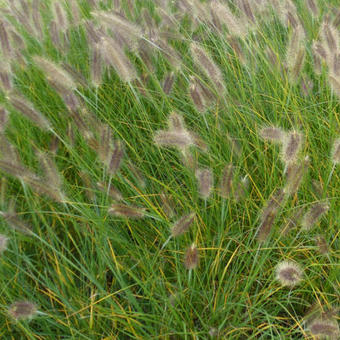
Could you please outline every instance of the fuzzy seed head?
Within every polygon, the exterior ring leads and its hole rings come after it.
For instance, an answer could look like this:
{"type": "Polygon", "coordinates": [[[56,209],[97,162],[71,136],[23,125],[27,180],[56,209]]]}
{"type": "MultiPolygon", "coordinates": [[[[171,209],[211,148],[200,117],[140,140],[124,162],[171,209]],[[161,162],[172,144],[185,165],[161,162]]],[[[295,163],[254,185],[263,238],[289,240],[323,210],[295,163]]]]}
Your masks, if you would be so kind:
{"type": "Polygon", "coordinates": [[[283,229],[282,228],[282,233],[283,235],[287,235],[291,230],[292,229],[297,226],[304,212],[304,208],[301,207],[294,213],[289,217],[288,216],[287,222],[283,229]]]}
{"type": "Polygon", "coordinates": [[[332,155],[332,160],[334,164],[340,164],[340,138],[337,138],[334,142],[333,146],[332,155]]]}
{"type": "Polygon", "coordinates": [[[306,0],[306,3],[307,7],[310,11],[313,17],[318,17],[319,15],[319,10],[317,4],[315,0],[306,0]]]}
{"type": "Polygon", "coordinates": [[[286,184],[284,189],[285,193],[291,195],[295,194],[298,190],[303,179],[303,178],[307,171],[310,163],[308,156],[307,156],[304,161],[300,162],[293,162],[288,164],[286,170],[286,184]]]}
{"type": "Polygon", "coordinates": [[[25,99],[17,95],[11,95],[9,98],[10,102],[15,109],[20,112],[38,126],[42,128],[42,129],[49,130],[50,128],[50,124],[46,118],[39,112],[34,109],[31,103],[30,103],[25,99]]]}
{"type": "Polygon", "coordinates": [[[196,177],[198,181],[199,187],[199,191],[200,195],[204,200],[208,199],[211,193],[213,185],[213,175],[211,169],[198,169],[196,172],[196,177]]]}
{"type": "Polygon", "coordinates": [[[173,200],[171,196],[170,195],[163,192],[160,195],[161,205],[162,203],[162,208],[165,214],[169,219],[172,218],[175,214],[175,209],[173,200]]]}
{"type": "Polygon", "coordinates": [[[123,142],[119,140],[116,140],[114,144],[114,149],[112,153],[108,168],[108,170],[111,175],[115,175],[118,171],[122,163],[125,151],[123,142]]]}
{"type": "Polygon", "coordinates": [[[272,229],[275,220],[277,216],[282,203],[284,201],[285,195],[284,190],[280,189],[277,189],[269,200],[266,206],[262,212],[261,217],[260,224],[258,228],[256,238],[261,242],[265,241],[268,237],[272,229]]]}
{"type": "Polygon", "coordinates": [[[244,38],[247,34],[247,26],[242,20],[234,15],[230,9],[226,4],[222,4],[221,2],[217,0],[213,0],[212,2],[211,0],[211,10],[216,18],[222,23],[220,24],[225,24],[230,34],[239,37],[244,38]]]}
{"type": "Polygon", "coordinates": [[[231,164],[229,164],[225,166],[223,170],[220,185],[220,193],[221,197],[225,198],[229,198],[232,192],[233,168],[234,169],[233,165],[231,164]]]}
{"type": "Polygon", "coordinates": [[[283,261],[278,264],[276,268],[276,279],[284,286],[293,287],[297,285],[302,279],[303,275],[303,272],[301,268],[297,263],[290,261],[283,261]]]}
{"type": "Polygon", "coordinates": [[[154,138],[155,143],[160,146],[176,147],[182,150],[185,149],[194,144],[192,137],[187,131],[164,131],[162,130],[157,132],[154,138]]]}
{"type": "Polygon", "coordinates": [[[315,241],[318,248],[319,253],[323,255],[327,254],[329,251],[327,242],[324,236],[320,235],[316,237],[315,241]]]}
{"type": "Polygon", "coordinates": [[[286,134],[284,140],[283,138],[282,157],[286,164],[291,162],[296,161],[297,157],[302,145],[302,141],[303,139],[302,134],[296,131],[293,131],[286,134]]]}
{"type": "Polygon", "coordinates": [[[265,127],[261,129],[259,133],[262,138],[269,141],[277,143],[282,143],[285,135],[285,133],[282,129],[275,127],[265,127]]]}
{"type": "Polygon", "coordinates": [[[163,83],[163,90],[166,95],[169,95],[172,89],[175,79],[174,73],[172,72],[166,76],[163,83]]]}
{"type": "Polygon", "coordinates": [[[317,222],[329,209],[329,205],[327,203],[319,202],[318,202],[313,204],[304,216],[302,222],[302,229],[307,231],[311,229],[317,222]]]}
{"type": "Polygon", "coordinates": [[[339,49],[339,34],[335,27],[327,22],[324,22],[321,29],[322,38],[325,43],[330,54],[332,54],[336,53],[339,49]]]}
{"type": "Polygon", "coordinates": [[[198,266],[199,262],[199,255],[198,250],[195,244],[192,244],[186,251],[184,259],[184,265],[186,269],[190,270],[194,269],[198,266]]]}
{"type": "Polygon", "coordinates": [[[171,230],[171,233],[172,237],[176,237],[181,235],[187,232],[192,224],[194,220],[195,216],[195,213],[193,212],[180,218],[173,226],[171,230]]]}
{"type": "Polygon", "coordinates": [[[24,320],[33,318],[37,311],[37,308],[35,304],[29,301],[18,301],[9,306],[8,312],[10,316],[16,320],[24,320]]]}
{"type": "Polygon", "coordinates": [[[108,213],[118,217],[125,217],[135,219],[143,218],[145,214],[145,209],[143,208],[125,205],[126,204],[114,204],[109,208],[108,213]]]}
{"type": "Polygon", "coordinates": [[[39,56],[32,57],[39,68],[40,68],[44,71],[46,76],[48,80],[57,90],[62,90],[59,92],[64,92],[71,91],[76,89],[76,84],[68,73],[58,65],[53,62],[49,60],[39,56]]]}
{"type": "Polygon", "coordinates": [[[326,318],[318,318],[314,320],[308,325],[308,330],[309,330],[311,334],[319,339],[325,339],[323,338],[332,339],[339,339],[340,335],[340,332],[338,322],[334,319],[326,318]]]}
{"type": "Polygon", "coordinates": [[[126,56],[123,50],[115,40],[106,36],[102,36],[100,41],[99,46],[103,59],[106,63],[114,68],[122,81],[126,82],[130,82],[137,78],[137,73],[134,67],[130,61],[126,56]]]}
{"type": "Polygon", "coordinates": [[[172,131],[177,131],[177,132],[181,131],[185,131],[185,124],[182,116],[176,113],[177,112],[173,112],[169,115],[168,122],[169,130],[172,131]]]}
{"type": "Polygon", "coordinates": [[[223,79],[222,73],[218,67],[207,53],[196,43],[192,43],[191,46],[191,52],[195,62],[209,78],[213,83],[218,90],[224,92],[223,79]]]}
{"type": "Polygon", "coordinates": [[[9,241],[8,237],[7,237],[4,235],[0,234],[0,254],[6,250],[7,249],[8,239],[9,241]]]}

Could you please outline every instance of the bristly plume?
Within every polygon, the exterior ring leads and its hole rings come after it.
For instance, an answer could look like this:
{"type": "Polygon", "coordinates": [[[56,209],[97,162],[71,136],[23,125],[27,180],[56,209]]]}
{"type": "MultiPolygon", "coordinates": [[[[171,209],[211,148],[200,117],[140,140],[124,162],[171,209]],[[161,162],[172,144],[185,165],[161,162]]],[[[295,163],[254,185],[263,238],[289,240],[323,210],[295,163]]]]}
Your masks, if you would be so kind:
{"type": "Polygon", "coordinates": [[[191,52],[195,62],[200,68],[206,74],[209,79],[215,86],[217,90],[223,93],[225,90],[223,83],[223,77],[221,72],[219,68],[211,58],[198,44],[194,42],[194,43],[191,44],[191,52]]]}
{"type": "Polygon", "coordinates": [[[8,237],[7,237],[4,235],[0,234],[0,255],[7,249],[8,239],[9,241],[8,237]]]}
{"type": "Polygon", "coordinates": [[[332,160],[334,164],[340,164],[340,138],[338,138],[334,141],[333,145],[332,156],[332,160]]]}
{"type": "Polygon", "coordinates": [[[61,180],[60,174],[56,166],[51,157],[46,153],[44,153],[40,151],[37,152],[37,153],[40,164],[41,167],[44,173],[44,178],[49,184],[51,186],[61,190],[62,181],[61,180]]]}
{"type": "Polygon", "coordinates": [[[304,216],[301,225],[302,223],[302,230],[310,230],[317,222],[329,209],[329,205],[327,203],[319,202],[315,202],[310,208],[304,216]]]}
{"type": "Polygon", "coordinates": [[[178,114],[175,112],[171,112],[168,119],[168,126],[170,131],[185,131],[185,124],[182,116],[178,114]]]}
{"type": "Polygon", "coordinates": [[[37,308],[35,304],[29,301],[18,301],[9,306],[8,312],[10,316],[16,320],[28,320],[33,318],[37,312],[37,308]]]}
{"type": "Polygon", "coordinates": [[[41,3],[40,5],[40,0],[33,0],[32,3],[32,19],[37,35],[41,41],[43,39],[42,22],[42,18],[40,13],[40,9],[41,3]]]}
{"type": "Polygon", "coordinates": [[[182,64],[182,59],[181,57],[173,47],[164,39],[159,38],[155,41],[155,45],[158,46],[158,50],[161,51],[161,52],[170,64],[175,70],[179,70],[181,68],[182,64]]]}
{"type": "Polygon", "coordinates": [[[36,176],[32,177],[23,176],[22,180],[25,184],[29,185],[32,189],[34,191],[39,194],[48,196],[48,197],[57,202],[65,202],[65,196],[61,189],[53,186],[48,182],[45,180],[41,178],[37,178],[36,176]]]}
{"type": "Polygon", "coordinates": [[[31,103],[30,103],[25,99],[24,98],[17,95],[10,95],[9,100],[12,105],[16,110],[20,112],[34,123],[41,128],[46,130],[50,130],[51,126],[47,119],[39,112],[34,109],[31,103]]]}
{"type": "Polygon", "coordinates": [[[300,219],[301,219],[304,212],[304,208],[303,207],[299,207],[296,212],[291,215],[291,216],[287,218],[287,222],[283,228],[281,232],[283,235],[287,235],[293,228],[298,226],[300,219]]]}
{"type": "Polygon", "coordinates": [[[336,319],[334,318],[329,318],[325,317],[327,318],[316,318],[310,322],[308,326],[308,330],[312,335],[318,339],[335,339],[333,340],[339,339],[340,335],[340,331],[338,323],[336,319]]]}
{"type": "Polygon", "coordinates": [[[232,164],[229,164],[225,166],[223,170],[220,182],[220,195],[221,197],[227,199],[228,197],[229,199],[232,194],[232,188],[233,182],[232,184],[233,176],[233,170],[234,168],[232,164]]]}
{"type": "Polygon", "coordinates": [[[0,44],[2,49],[3,57],[4,55],[5,59],[9,59],[11,54],[11,47],[8,34],[5,23],[3,20],[0,20],[0,44]]]}
{"type": "Polygon", "coordinates": [[[83,183],[84,187],[83,187],[85,195],[90,202],[94,202],[96,198],[96,196],[94,192],[92,183],[91,178],[89,174],[83,171],[79,171],[79,176],[81,179],[83,183]]]}
{"type": "Polygon", "coordinates": [[[55,18],[58,30],[65,32],[68,28],[67,15],[65,10],[61,3],[58,1],[54,1],[53,6],[54,14],[54,18],[55,18]]]}
{"type": "Polygon", "coordinates": [[[16,211],[15,212],[14,202],[15,201],[11,200],[8,207],[8,211],[0,211],[0,214],[8,224],[10,227],[24,234],[29,235],[32,233],[32,228],[25,222],[21,219],[16,211]]]}
{"type": "Polygon", "coordinates": [[[169,95],[172,89],[175,79],[174,73],[172,72],[168,74],[167,74],[164,80],[163,85],[162,87],[165,94],[168,95],[169,95]]]}
{"type": "Polygon", "coordinates": [[[302,162],[293,162],[287,165],[286,172],[286,184],[284,188],[284,190],[286,194],[291,195],[295,194],[298,190],[303,178],[307,171],[309,165],[310,163],[308,155],[302,162]]]}
{"type": "Polygon", "coordinates": [[[247,35],[247,27],[246,23],[239,18],[234,15],[227,5],[228,4],[223,4],[219,1],[218,0],[214,0],[212,1],[211,2],[211,10],[214,14],[214,16],[222,23],[220,24],[225,24],[230,34],[236,36],[243,38],[247,35]]]}
{"type": "Polygon", "coordinates": [[[306,0],[306,5],[313,17],[318,17],[319,15],[319,10],[317,4],[315,0],[306,0]]]}
{"type": "Polygon", "coordinates": [[[315,240],[318,248],[319,253],[323,255],[324,255],[328,254],[329,250],[329,248],[326,240],[324,236],[320,235],[318,235],[315,240]]]}
{"type": "Polygon", "coordinates": [[[193,212],[189,214],[181,217],[173,226],[171,230],[171,236],[173,237],[177,237],[187,232],[192,224],[195,218],[195,213],[193,212]]]}
{"type": "Polygon", "coordinates": [[[249,184],[248,174],[247,176],[246,174],[239,182],[235,190],[235,198],[236,202],[238,202],[246,196],[249,184]]]}
{"type": "Polygon", "coordinates": [[[324,22],[321,29],[322,38],[327,48],[330,55],[332,55],[337,52],[339,51],[339,34],[336,28],[328,22],[324,21],[324,22]]]}
{"type": "Polygon", "coordinates": [[[3,91],[8,93],[12,91],[13,87],[12,80],[11,66],[10,65],[8,62],[0,61],[0,89],[4,90],[3,91]]]}
{"type": "Polygon", "coordinates": [[[192,101],[194,104],[196,108],[200,113],[204,113],[215,101],[215,98],[213,94],[203,85],[199,79],[195,77],[191,77],[189,89],[190,94],[192,101]]]}
{"type": "Polygon", "coordinates": [[[45,73],[47,79],[52,86],[56,88],[57,91],[64,92],[72,91],[76,88],[76,84],[68,73],[58,65],[51,61],[39,56],[32,57],[38,66],[38,67],[42,69],[45,73]]]}
{"type": "Polygon", "coordinates": [[[145,215],[145,209],[143,208],[125,205],[126,204],[112,204],[108,211],[109,214],[119,217],[125,217],[135,219],[143,218],[145,215]]]}
{"type": "Polygon", "coordinates": [[[195,244],[193,244],[186,250],[184,260],[184,265],[186,269],[191,270],[195,269],[198,266],[199,262],[199,255],[198,250],[195,244]]]}
{"type": "Polygon", "coordinates": [[[114,143],[114,149],[112,153],[110,161],[108,165],[108,171],[110,175],[115,175],[119,169],[122,163],[124,155],[124,145],[122,141],[118,140],[117,139],[114,143]]]}
{"type": "MultiPolygon", "coordinates": [[[[255,14],[254,16],[253,10],[248,0],[239,0],[240,6],[240,8],[250,23],[254,24],[256,21],[255,14]]],[[[252,3],[254,2],[253,0],[252,3]]]]}
{"type": "Polygon", "coordinates": [[[301,268],[297,263],[290,261],[283,261],[278,264],[276,268],[276,279],[284,286],[293,287],[297,285],[297,284],[301,282],[303,276],[303,272],[301,268]]]}
{"type": "Polygon", "coordinates": [[[266,206],[261,215],[261,220],[260,224],[258,228],[256,238],[261,242],[265,241],[268,237],[272,229],[275,219],[277,216],[285,197],[284,191],[281,189],[277,189],[272,196],[268,202],[266,206]]]}
{"type": "Polygon", "coordinates": [[[97,46],[95,45],[92,50],[91,53],[90,65],[91,77],[91,81],[94,86],[97,87],[102,83],[102,64],[101,55],[99,50],[97,46]]]}
{"type": "Polygon", "coordinates": [[[193,140],[195,146],[205,152],[209,151],[208,150],[208,146],[198,134],[192,131],[189,132],[193,140]]]}
{"type": "Polygon", "coordinates": [[[265,127],[260,130],[259,134],[263,139],[268,140],[272,142],[279,143],[283,143],[284,138],[286,134],[282,129],[275,127],[265,127]]]}
{"type": "Polygon", "coordinates": [[[173,201],[172,196],[163,192],[161,193],[160,194],[161,206],[166,216],[170,219],[175,215],[175,205],[173,201]]]}
{"type": "Polygon", "coordinates": [[[230,35],[227,38],[228,43],[230,46],[235,55],[239,60],[241,63],[245,65],[246,63],[246,58],[243,50],[238,38],[234,36],[230,35]]]}
{"type": "Polygon", "coordinates": [[[5,131],[9,117],[8,113],[4,108],[0,107],[0,133],[3,133],[5,131]]]}
{"type": "Polygon", "coordinates": [[[303,137],[302,134],[296,131],[293,131],[286,134],[284,139],[283,140],[282,154],[282,158],[286,164],[296,161],[297,159],[298,154],[302,146],[303,137]]]}
{"type": "Polygon", "coordinates": [[[337,12],[332,23],[334,27],[338,29],[340,25],[340,10],[337,10],[337,12]]]}
{"type": "Polygon", "coordinates": [[[194,144],[192,137],[187,131],[168,131],[160,130],[155,134],[154,139],[155,143],[160,146],[165,146],[176,147],[182,150],[185,149],[194,144]]]}
{"type": "Polygon", "coordinates": [[[194,104],[197,110],[198,111],[202,113],[206,111],[206,109],[204,101],[195,83],[191,83],[189,89],[190,94],[192,101],[194,104]]]}
{"type": "Polygon", "coordinates": [[[121,15],[117,14],[113,12],[110,13],[102,11],[97,11],[90,13],[103,24],[106,25],[111,28],[114,32],[118,31],[119,32],[125,32],[126,35],[130,37],[130,39],[135,38],[140,38],[142,35],[142,30],[136,25],[130,22],[125,18],[121,15]]]}
{"type": "Polygon", "coordinates": [[[99,45],[100,50],[103,58],[106,63],[114,68],[123,82],[130,82],[137,78],[137,74],[136,70],[130,61],[125,55],[123,50],[115,40],[106,36],[102,36],[99,45]]]}
{"type": "Polygon", "coordinates": [[[211,194],[212,189],[213,185],[213,174],[211,170],[212,169],[198,169],[195,174],[198,181],[199,187],[199,193],[201,197],[205,200],[207,200],[211,194]]]}
{"type": "Polygon", "coordinates": [[[303,66],[305,55],[305,48],[304,44],[305,38],[305,34],[303,29],[301,25],[298,25],[294,30],[292,35],[289,40],[287,49],[286,58],[286,63],[289,73],[290,79],[295,82],[298,78],[301,72],[303,66]]]}

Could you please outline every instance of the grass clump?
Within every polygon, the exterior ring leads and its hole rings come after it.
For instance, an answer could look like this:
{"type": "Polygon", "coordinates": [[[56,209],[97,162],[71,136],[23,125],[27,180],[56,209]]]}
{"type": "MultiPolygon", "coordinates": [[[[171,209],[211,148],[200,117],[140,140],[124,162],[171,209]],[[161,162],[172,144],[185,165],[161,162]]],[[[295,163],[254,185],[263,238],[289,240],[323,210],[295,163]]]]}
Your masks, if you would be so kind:
{"type": "Polygon", "coordinates": [[[174,1],[129,0],[15,1],[0,1],[0,185],[0,281],[1,285],[0,334],[3,339],[262,339],[338,338],[339,333],[337,309],[339,293],[339,196],[340,131],[339,118],[340,83],[339,34],[340,18],[337,1],[304,0],[174,1]]]}

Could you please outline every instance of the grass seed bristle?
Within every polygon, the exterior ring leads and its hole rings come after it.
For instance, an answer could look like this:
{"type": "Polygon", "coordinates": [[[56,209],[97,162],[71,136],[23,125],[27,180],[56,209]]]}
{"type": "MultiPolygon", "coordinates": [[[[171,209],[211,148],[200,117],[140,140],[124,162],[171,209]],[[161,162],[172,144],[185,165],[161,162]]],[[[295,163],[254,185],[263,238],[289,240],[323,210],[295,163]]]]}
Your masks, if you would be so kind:
{"type": "Polygon", "coordinates": [[[38,56],[33,57],[35,62],[38,66],[40,68],[44,71],[47,78],[50,83],[58,89],[65,89],[65,91],[72,91],[76,89],[76,85],[74,81],[68,73],[58,65],[51,61],[45,58],[38,56]]]}
{"type": "Polygon", "coordinates": [[[288,163],[296,161],[297,159],[298,154],[302,146],[302,142],[303,138],[302,134],[296,131],[293,131],[286,134],[284,140],[283,138],[282,157],[285,163],[288,163]]]}
{"type": "Polygon", "coordinates": [[[220,196],[225,199],[230,198],[230,197],[232,193],[232,188],[233,174],[234,166],[231,164],[229,164],[225,166],[222,173],[220,184],[220,196]]]}
{"type": "Polygon", "coordinates": [[[137,74],[136,70],[128,58],[127,58],[122,49],[113,39],[102,35],[99,45],[100,50],[102,56],[106,63],[114,68],[123,82],[130,82],[137,78],[137,74]]]}
{"type": "Polygon", "coordinates": [[[284,286],[294,287],[295,286],[299,283],[301,282],[303,274],[302,268],[297,263],[290,261],[283,261],[278,264],[276,268],[276,279],[284,286]]]}
{"type": "Polygon", "coordinates": [[[28,320],[34,317],[37,312],[37,308],[35,304],[29,301],[18,301],[13,303],[13,304],[9,306],[8,311],[9,315],[16,320],[28,320]]]}
{"type": "Polygon", "coordinates": [[[334,141],[333,146],[332,153],[331,157],[334,164],[340,164],[340,138],[338,138],[334,141]]]}
{"type": "Polygon", "coordinates": [[[5,235],[0,234],[0,255],[7,249],[7,245],[9,240],[5,235]]]}
{"type": "Polygon", "coordinates": [[[177,237],[187,232],[192,224],[195,218],[195,213],[193,212],[191,213],[181,217],[173,226],[171,230],[171,233],[172,237],[177,237]]]}
{"type": "Polygon", "coordinates": [[[114,149],[112,153],[110,161],[108,165],[108,171],[110,174],[111,175],[115,175],[118,171],[122,163],[125,151],[124,145],[122,141],[118,140],[117,139],[114,143],[114,149]]]}
{"type": "Polygon", "coordinates": [[[165,131],[159,130],[156,134],[154,138],[155,143],[160,146],[164,146],[177,147],[180,149],[184,149],[194,144],[194,143],[190,134],[186,131],[165,131]]]}
{"type": "Polygon", "coordinates": [[[199,262],[199,255],[198,250],[195,244],[193,244],[186,250],[184,260],[184,265],[186,269],[191,270],[195,269],[198,266],[199,262]]]}
{"type": "Polygon", "coordinates": [[[213,185],[213,174],[211,170],[212,169],[198,169],[195,174],[198,181],[199,187],[199,193],[201,197],[205,200],[207,200],[211,194],[212,189],[213,185]]]}
{"type": "Polygon", "coordinates": [[[222,74],[219,68],[207,53],[196,43],[192,43],[191,46],[191,52],[195,62],[209,78],[215,86],[218,91],[224,92],[224,87],[223,83],[224,83],[222,74]]]}
{"type": "Polygon", "coordinates": [[[9,100],[13,107],[34,123],[41,128],[45,130],[50,130],[51,128],[50,124],[46,118],[39,112],[34,109],[31,103],[30,103],[25,99],[24,98],[17,95],[10,95],[9,100]]]}
{"type": "Polygon", "coordinates": [[[318,221],[329,209],[329,205],[327,203],[319,202],[315,202],[310,208],[304,216],[301,225],[302,223],[302,230],[310,230],[318,221]]]}
{"type": "Polygon", "coordinates": [[[131,206],[123,204],[112,204],[108,211],[109,214],[119,217],[125,217],[135,219],[139,219],[144,217],[145,215],[145,209],[143,208],[131,206]]]}

